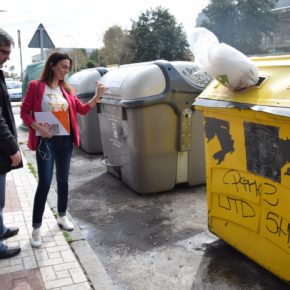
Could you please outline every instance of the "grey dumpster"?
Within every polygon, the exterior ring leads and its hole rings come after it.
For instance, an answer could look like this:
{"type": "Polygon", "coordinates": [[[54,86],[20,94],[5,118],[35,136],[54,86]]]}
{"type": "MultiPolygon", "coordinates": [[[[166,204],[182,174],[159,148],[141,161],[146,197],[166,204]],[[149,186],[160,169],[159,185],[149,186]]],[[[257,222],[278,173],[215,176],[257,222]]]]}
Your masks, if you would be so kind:
{"type": "MultiPolygon", "coordinates": [[[[98,153],[102,153],[102,147],[100,131],[97,111],[94,107],[88,114],[84,116],[78,115],[78,120],[80,135],[80,147],[88,153],[93,154],[98,153]]],[[[96,85],[96,81],[100,79],[107,71],[105,68],[100,67],[98,68],[84,69],[74,74],[69,78],[68,83],[74,87],[76,96],[84,103],[88,101],[94,96],[95,92],[96,85]]]]}
{"type": "Polygon", "coordinates": [[[195,97],[199,95],[211,80],[207,74],[199,72],[199,67],[191,62],[180,62],[157,61],[145,63],[125,65],[108,72],[101,80],[108,89],[105,93],[98,107],[100,125],[104,156],[102,162],[110,173],[116,176],[137,193],[145,194],[172,190],[177,183],[186,183],[190,185],[205,184],[205,168],[202,117],[199,111],[191,112],[191,105],[195,97]]]}

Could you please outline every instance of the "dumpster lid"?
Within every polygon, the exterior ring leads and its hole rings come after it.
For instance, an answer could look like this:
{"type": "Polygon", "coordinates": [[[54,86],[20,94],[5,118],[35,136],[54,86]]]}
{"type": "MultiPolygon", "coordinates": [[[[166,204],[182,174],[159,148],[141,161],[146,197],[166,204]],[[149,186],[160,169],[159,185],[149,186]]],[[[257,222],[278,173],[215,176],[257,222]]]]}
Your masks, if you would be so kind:
{"type": "Polygon", "coordinates": [[[233,91],[219,83],[218,81],[214,81],[198,96],[193,104],[195,106],[206,106],[249,108],[256,110],[285,116],[289,116],[290,98],[290,55],[280,55],[278,56],[252,57],[251,59],[253,60],[258,68],[259,74],[259,81],[255,86],[238,91],[233,91]]]}
{"type": "Polygon", "coordinates": [[[84,69],[71,75],[69,79],[68,78],[68,82],[75,90],[75,92],[80,98],[82,94],[91,93],[95,93],[96,85],[96,81],[100,79],[103,71],[101,71],[101,73],[99,68],[91,68],[87,69],[84,69]]]}
{"type": "Polygon", "coordinates": [[[167,93],[166,90],[171,89],[177,91],[181,91],[185,93],[200,93],[208,84],[211,80],[210,76],[204,72],[199,72],[201,71],[199,66],[192,62],[180,61],[169,61],[158,60],[158,61],[139,63],[120,66],[104,75],[101,80],[108,89],[105,93],[103,97],[125,100],[132,100],[143,99],[167,93]]]}

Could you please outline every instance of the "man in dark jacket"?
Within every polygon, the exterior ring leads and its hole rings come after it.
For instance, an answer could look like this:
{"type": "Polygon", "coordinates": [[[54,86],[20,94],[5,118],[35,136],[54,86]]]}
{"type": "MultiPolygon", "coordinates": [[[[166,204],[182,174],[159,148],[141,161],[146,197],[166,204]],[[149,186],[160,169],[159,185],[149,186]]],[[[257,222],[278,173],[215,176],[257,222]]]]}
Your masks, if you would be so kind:
{"type": "Polygon", "coordinates": [[[3,72],[1,69],[3,65],[9,58],[11,51],[11,47],[14,46],[14,42],[10,35],[0,28],[0,259],[9,258],[15,256],[20,253],[20,247],[9,247],[1,241],[18,234],[18,228],[13,227],[7,228],[3,222],[3,211],[5,204],[5,195],[6,173],[13,169],[22,167],[21,154],[18,147],[15,123],[10,101],[3,72]]]}

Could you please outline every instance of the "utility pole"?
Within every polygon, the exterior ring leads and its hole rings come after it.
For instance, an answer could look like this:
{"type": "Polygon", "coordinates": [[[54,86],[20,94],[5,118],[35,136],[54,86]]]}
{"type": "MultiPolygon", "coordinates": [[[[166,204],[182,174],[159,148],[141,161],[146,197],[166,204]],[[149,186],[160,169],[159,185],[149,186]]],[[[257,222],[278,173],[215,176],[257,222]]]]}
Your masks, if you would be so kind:
{"type": "Polygon", "coordinates": [[[18,38],[18,45],[20,53],[20,57],[21,73],[21,81],[23,81],[23,69],[22,54],[21,43],[21,39],[20,30],[17,30],[18,38]]]}

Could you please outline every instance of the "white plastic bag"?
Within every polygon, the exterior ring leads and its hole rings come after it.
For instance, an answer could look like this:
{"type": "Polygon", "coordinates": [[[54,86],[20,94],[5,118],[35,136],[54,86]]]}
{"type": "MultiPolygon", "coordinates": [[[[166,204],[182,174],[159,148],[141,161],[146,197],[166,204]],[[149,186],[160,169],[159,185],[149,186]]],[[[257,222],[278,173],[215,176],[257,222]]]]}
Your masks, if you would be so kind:
{"type": "Polygon", "coordinates": [[[240,90],[256,84],[259,78],[257,69],[255,65],[246,55],[234,48],[224,43],[220,43],[215,35],[205,28],[195,28],[191,35],[190,40],[189,38],[190,47],[195,58],[195,62],[199,65],[211,76],[216,79],[224,85],[234,90],[240,90]]]}

